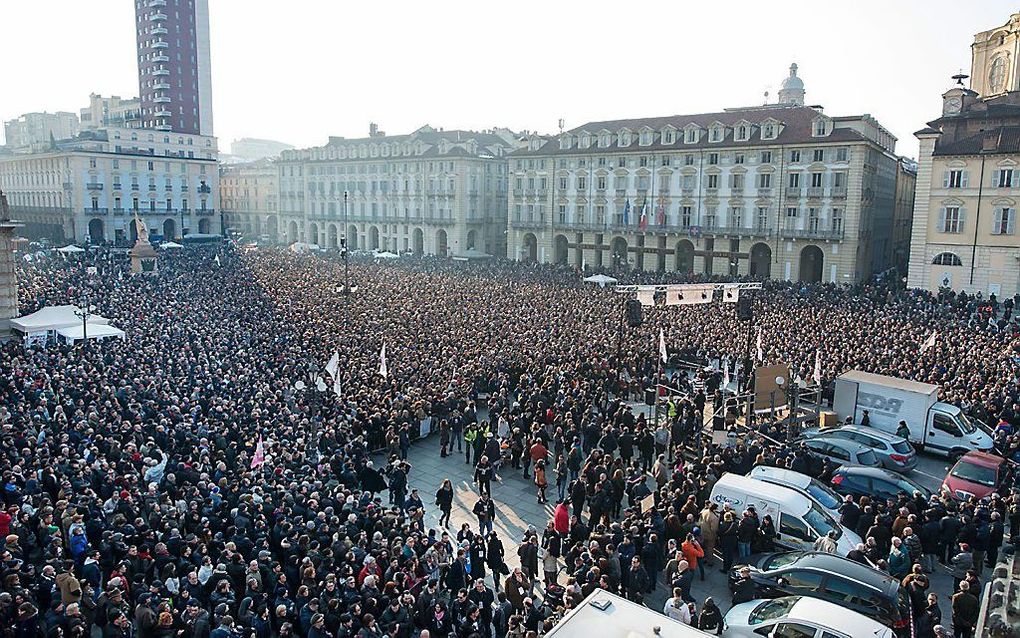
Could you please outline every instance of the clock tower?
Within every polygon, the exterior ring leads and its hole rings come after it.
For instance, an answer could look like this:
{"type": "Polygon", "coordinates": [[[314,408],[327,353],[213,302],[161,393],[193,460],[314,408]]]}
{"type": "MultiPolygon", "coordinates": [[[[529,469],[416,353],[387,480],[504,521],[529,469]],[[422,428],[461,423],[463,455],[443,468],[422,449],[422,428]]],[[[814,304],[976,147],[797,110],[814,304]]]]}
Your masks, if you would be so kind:
{"type": "Polygon", "coordinates": [[[942,95],[943,102],[942,115],[949,117],[958,115],[966,110],[973,101],[978,98],[978,94],[974,91],[966,88],[962,82],[969,77],[963,74],[959,74],[952,77],[957,81],[957,85],[942,95]]]}

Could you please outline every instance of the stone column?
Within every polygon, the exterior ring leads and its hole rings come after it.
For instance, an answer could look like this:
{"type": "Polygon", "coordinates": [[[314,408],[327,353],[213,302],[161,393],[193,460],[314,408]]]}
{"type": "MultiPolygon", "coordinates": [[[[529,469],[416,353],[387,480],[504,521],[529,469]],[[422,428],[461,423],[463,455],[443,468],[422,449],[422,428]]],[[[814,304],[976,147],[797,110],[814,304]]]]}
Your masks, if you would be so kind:
{"type": "Polygon", "coordinates": [[[21,225],[11,221],[6,195],[0,192],[0,342],[11,337],[10,320],[19,315],[17,279],[15,272],[14,239],[14,230],[21,225]]]}

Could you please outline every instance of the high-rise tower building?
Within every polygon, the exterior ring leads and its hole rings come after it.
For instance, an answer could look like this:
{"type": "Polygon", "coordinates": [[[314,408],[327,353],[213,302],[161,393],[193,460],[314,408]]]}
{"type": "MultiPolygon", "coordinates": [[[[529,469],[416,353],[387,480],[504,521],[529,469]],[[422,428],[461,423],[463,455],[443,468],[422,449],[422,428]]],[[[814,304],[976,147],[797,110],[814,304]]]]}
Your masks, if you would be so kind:
{"type": "Polygon", "coordinates": [[[136,31],[142,125],[146,128],[192,134],[213,135],[208,0],[136,0],[136,31]]]}

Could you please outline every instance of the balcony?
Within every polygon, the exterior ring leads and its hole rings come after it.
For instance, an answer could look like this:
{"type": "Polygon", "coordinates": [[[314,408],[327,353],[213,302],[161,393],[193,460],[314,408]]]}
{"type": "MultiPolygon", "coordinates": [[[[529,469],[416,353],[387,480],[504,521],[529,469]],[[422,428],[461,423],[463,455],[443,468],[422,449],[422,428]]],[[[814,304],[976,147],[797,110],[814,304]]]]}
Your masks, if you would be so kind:
{"type": "Polygon", "coordinates": [[[149,20],[154,21],[164,21],[168,19],[166,14],[161,11],[156,10],[156,12],[149,14],[149,20]]]}
{"type": "Polygon", "coordinates": [[[427,217],[423,220],[426,225],[445,225],[452,224],[454,220],[452,217],[427,217]]]}
{"type": "Polygon", "coordinates": [[[197,215],[202,216],[210,216],[214,215],[215,211],[214,209],[197,209],[193,212],[197,215]]]}
{"type": "Polygon", "coordinates": [[[744,190],[743,184],[738,185],[734,185],[730,187],[731,193],[737,195],[742,195],[744,190]]]}
{"type": "Polygon", "coordinates": [[[131,186],[131,190],[134,191],[138,191],[141,189],[140,188],[139,184],[135,183],[132,183],[131,186]]]}
{"type": "Polygon", "coordinates": [[[160,26],[157,26],[150,29],[149,33],[152,35],[164,35],[168,34],[168,30],[164,27],[160,26]]]}
{"type": "Polygon", "coordinates": [[[157,124],[152,127],[156,130],[163,131],[172,131],[172,126],[168,124],[157,124]]]}
{"type": "Polygon", "coordinates": [[[200,193],[207,193],[205,194],[211,193],[211,188],[209,185],[205,184],[200,184],[197,188],[197,192],[200,193]]]}
{"type": "Polygon", "coordinates": [[[123,208],[114,208],[112,212],[115,216],[120,215],[124,215],[127,211],[123,208]]]}
{"type": "Polygon", "coordinates": [[[170,61],[170,57],[162,53],[158,53],[153,55],[150,59],[151,62],[159,63],[161,62],[164,63],[170,61]]]}
{"type": "Polygon", "coordinates": [[[763,198],[771,198],[773,195],[773,189],[770,187],[759,187],[757,190],[757,196],[763,198]]]}
{"type": "Polygon", "coordinates": [[[151,72],[152,75],[159,76],[169,76],[171,72],[167,69],[163,68],[154,68],[151,72]]]}
{"type": "Polygon", "coordinates": [[[693,195],[694,191],[693,187],[684,186],[681,190],[682,191],[682,195],[686,197],[689,197],[693,195]]]}
{"type": "Polygon", "coordinates": [[[626,197],[627,193],[626,189],[616,189],[616,198],[622,199],[626,197]]]}
{"type": "Polygon", "coordinates": [[[800,199],[802,194],[802,189],[799,187],[786,187],[785,192],[786,198],[791,199],[800,199]]]}
{"type": "Polygon", "coordinates": [[[102,207],[87,207],[83,209],[85,214],[91,216],[102,216],[108,214],[108,208],[102,207]]]}
{"type": "MultiPolygon", "coordinates": [[[[169,83],[160,81],[155,83],[153,87],[156,90],[168,90],[172,87],[169,83]]],[[[166,99],[169,101],[169,98],[166,99]]]]}
{"type": "Polygon", "coordinates": [[[705,197],[714,197],[712,198],[718,197],[718,191],[719,191],[718,187],[707,187],[705,193],[705,197]]]}
{"type": "Polygon", "coordinates": [[[842,229],[832,230],[818,228],[812,229],[804,229],[784,228],[781,232],[782,238],[795,239],[817,239],[839,241],[843,240],[844,234],[842,229]]]}
{"type": "Polygon", "coordinates": [[[91,183],[87,183],[86,186],[87,190],[94,191],[102,191],[105,186],[101,183],[97,183],[93,182],[91,183]]]}
{"type": "Polygon", "coordinates": [[[820,187],[809,187],[807,190],[807,196],[810,198],[820,198],[824,196],[824,188],[820,187]]]}
{"type": "Polygon", "coordinates": [[[122,184],[118,183],[113,183],[112,186],[113,190],[122,190],[122,184]]]}
{"type": "Polygon", "coordinates": [[[523,229],[541,229],[545,227],[546,223],[540,220],[514,220],[510,223],[513,227],[523,229]]]}
{"type": "Polygon", "coordinates": [[[151,43],[151,47],[157,49],[163,49],[168,48],[168,44],[166,41],[158,40],[151,43]]]}
{"type": "Polygon", "coordinates": [[[721,236],[748,237],[769,237],[772,233],[771,228],[766,226],[751,227],[737,226],[719,226],[715,227],[706,227],[701,230],[704,235],[721,236]]]}
{"type": "Polygon", "coordinates": [[[152,99],[156,103],[170,103],[171,101],[172,100],[168,97],[164,96],[157,96],[152,99]]]}
{"type": "Polygon", "coordinates": [[[147,4],[147,8],[157,8],[166,6],[166,0],[149,0],[147,4]]]}
{"type": "Polygon", "coordinates": [[[159,108],[154,111],[154,117],[172,117],[172,112],[164,108],[159,108]]]}
{"type": "Polygon", "coordinates": [[[847,196],[847,187],[833,187],[831,190],[831,197],[836,198],[845,199],[847,196]]]}

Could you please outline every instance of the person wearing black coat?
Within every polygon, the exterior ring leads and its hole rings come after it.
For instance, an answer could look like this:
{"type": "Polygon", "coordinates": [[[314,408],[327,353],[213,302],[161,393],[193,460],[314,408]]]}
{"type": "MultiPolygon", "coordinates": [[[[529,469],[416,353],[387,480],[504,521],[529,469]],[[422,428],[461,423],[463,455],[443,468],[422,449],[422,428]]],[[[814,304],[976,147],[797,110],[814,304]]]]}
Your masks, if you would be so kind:
{"type": "Polygon", "coordinates": [[[574,480],[570,486],[570,498],[573,514],[580,519],[583,511],[585,501],[587,496],[586,489],[584,482],[580,480],[574,480]]]}
{"type": "Polygon", "coordinates": [[[633,556],[626,585],[626,595],[627,599],[642,605],[649,586],[649,577],[638,556],[633,556]]]}
{"type": "Polygon", "coordinates": [[[439,520],[439,525],[449,528],[450,519],[454,494],[452,485],[449,479],[444,479],[443,483],[436,493],[435,498],[435,504],[439,507],[442,514],[439,520]]]}
{"type": "Polygon", "coordinates": [[[732,566],[738,551],[738,545],[737,534],[738,526],[737,522],[733,519],[732,512],[726,512],[724,515],[724,520],[720,523],[717,535],[717,541],[723,558],[722,573],[728,573],[732,566]]]}
{"type": "Polygon", "coordinates": [[[458,591],[466,586],[467,577],[465,563],[464,550],[460,549],[457,552],[457,557],[451,564],[447,571],[446,578],[446,587],[452,591],[458,591]]]}
{"type": "Polygon", "coordinates": [[[361,469],[358,475],[359,481],[362,489],[369,492],[373,495],[387,490],[387,484],[383,475],[373,467],[372,461],[368,461],[365,467],[361,469]]]}
{"type": "Polygon", "coordinates": [[[705,602],[697,622],[697,628],[703,631],[710,632],[714,631],[716,635],[722,635],[723,627],[723,616],[721,611],[715,603],[713,597],[706,597],[705,602]]]}
{"type": "Polygon", "coordinates": [[[486,549],[486,561],[493,576],[495,590],[499,591],[501,577],[509,574],[509,570],[504,561],[505,550],[501,541],[498,537],[495,532],[489,534],[486,549]]]}

